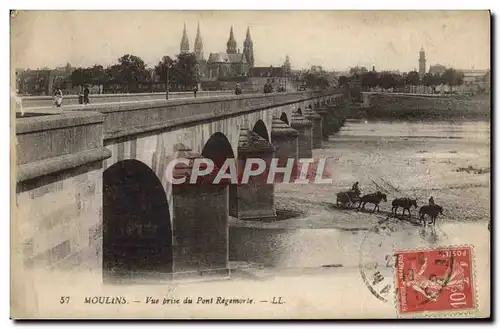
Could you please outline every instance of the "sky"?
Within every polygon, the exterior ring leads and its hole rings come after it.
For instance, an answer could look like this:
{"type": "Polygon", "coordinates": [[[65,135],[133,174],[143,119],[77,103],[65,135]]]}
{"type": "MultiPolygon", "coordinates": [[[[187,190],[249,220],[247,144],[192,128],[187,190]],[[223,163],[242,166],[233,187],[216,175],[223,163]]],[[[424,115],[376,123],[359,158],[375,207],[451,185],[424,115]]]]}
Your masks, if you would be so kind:
{"type": "Polygon", "coordinates": [[[418,68],[418,54],[421,47],[426,51],[427,67],[437,63],[460,69],[488,69],[490,65],[490,17],[487,11],[326,11],[20,11],[11,21],[11,55],[13,67],[28,68],[64,66],[68,62],[73,66],[109,65],[115,63],[120,56],[129,53],[140,57],[152,68],[164,55],[175,56],[179,51],[183,28],[185,23],[192,52],[197,28],[199,22],[204,46],[205,59],[212,52],[225,52],[230,29],[233,25],[237,46],[242,51],[247,28],[250,28],[254,48],[255,66],[281,66],[288,54],[293,69],[308,68],[312,65],[320,65],[325,69],[342,71],[357,65],[375,67],[377,71],[388,70],[410,71],[418,68]]]}

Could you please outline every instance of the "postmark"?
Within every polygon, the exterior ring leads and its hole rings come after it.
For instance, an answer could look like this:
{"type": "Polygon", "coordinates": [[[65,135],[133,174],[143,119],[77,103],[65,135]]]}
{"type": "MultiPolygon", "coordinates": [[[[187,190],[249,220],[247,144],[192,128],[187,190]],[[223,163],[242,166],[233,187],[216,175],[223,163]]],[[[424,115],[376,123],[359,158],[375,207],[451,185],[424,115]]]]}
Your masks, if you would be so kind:
{"type": "Polygon", "coordinates": [[[390,237],[394,229],[386,219],[380,223],[368,233],[377,233],[377,237],[372,234],[365,234],[363,241],[361,243],[359,258],[359,268],[361,278],[372,295],[382,302],[387,303],[392,303],[394,299],[395,288],[394,283],[394,271],[396,259],[394,253],[395,246],[390,237]]]}
{"type": "Polygon", "coordinates": [[[399,315],[409,315],[421,313],[439,313],[473,311],[477,305],[475,284],[474,279],[473,248],[469,246],[451,247],[424,250],[396,251],[397,257],[396,267],[397,307],[399,315]]]}

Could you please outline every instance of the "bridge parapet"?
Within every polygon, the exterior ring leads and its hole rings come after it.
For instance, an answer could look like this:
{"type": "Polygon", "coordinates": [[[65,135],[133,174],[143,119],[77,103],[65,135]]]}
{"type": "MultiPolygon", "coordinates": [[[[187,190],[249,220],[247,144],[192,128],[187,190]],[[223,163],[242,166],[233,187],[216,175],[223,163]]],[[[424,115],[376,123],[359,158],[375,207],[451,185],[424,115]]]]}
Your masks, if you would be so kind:
{"type": "Polygon", "coordinates": [[[54,172],[81,166],[87,163],[102,160],[111,156],[111,152],[103,147],[103,126],[104,116],[94,112],[66,112],[66,113],[43,115],[16,119],[16,157],[17,173],[16,178],[18,182],[50,174],[54,172]]]}
{"type": "Polygon", "coordinates": [[[111,139],[144,133],[157,130],[173,128],[177,126],[190,125],[209,120],[214,120],[229,116],[234,116],[274,107],[306,101],[316,98],[331,96],[331,92],[292,92],[290,93],[276,93],[272,94],[217,96],[208,98],[164,100],[152,100],[141,102],[120,104],[120,103],[101,105],[97,104],[78,107],[70,109],[70,111],[95,111],[104,114],[104,139],[111,139]]]}

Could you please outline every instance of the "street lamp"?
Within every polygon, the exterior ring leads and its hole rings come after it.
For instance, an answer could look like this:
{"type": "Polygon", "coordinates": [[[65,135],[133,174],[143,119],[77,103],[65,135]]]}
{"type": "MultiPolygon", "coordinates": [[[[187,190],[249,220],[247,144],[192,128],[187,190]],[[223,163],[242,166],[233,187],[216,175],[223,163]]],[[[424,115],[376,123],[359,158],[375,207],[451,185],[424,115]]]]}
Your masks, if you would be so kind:
{"type": "Polygon", "coordinates": [[[167,63],[166,70],[166,100],[170,99],[169,98],[169,69],[170,67],[167,63]]]}

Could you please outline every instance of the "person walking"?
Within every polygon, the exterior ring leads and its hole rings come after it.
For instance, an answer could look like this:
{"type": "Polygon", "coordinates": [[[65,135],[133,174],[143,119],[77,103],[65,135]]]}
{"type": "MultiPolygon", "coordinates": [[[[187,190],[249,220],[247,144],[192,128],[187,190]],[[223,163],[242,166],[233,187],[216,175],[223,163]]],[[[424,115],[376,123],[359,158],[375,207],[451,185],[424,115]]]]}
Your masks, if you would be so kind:
{"type": "Polygon", "coordinates": [[[89,104],[89,97],[90,91],[88,85],[85,85],[83,95],[83,100],[85,105],[89,104]]]}
{"type": "Polygon", "coordinates": [[[197,96],[198,87],[196,86],[195,85],[193,89],[194,95],[195,99],[197,96]]]}
{"type": "Polygon", "coordinates": [[[239,83],[237,83],[235,89],[235,93],[236,95],[240,95],[242,93],[241,86],[239,83]]]}
{"type": "Polygon", "coordinates": [[[54,93],[54,102],[56,107],[61,107],[63,98],[63,94],[60,88],[56,88],[56,89],[54,93]]]}
{"type": "Polygon", "coordinates": [[[84,100],[83,89],[83,85],[80,85],[78,95],[78,102],[79,104],[83,104],[84,100]]]}

